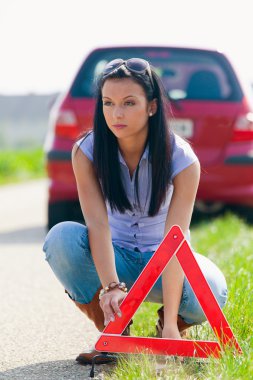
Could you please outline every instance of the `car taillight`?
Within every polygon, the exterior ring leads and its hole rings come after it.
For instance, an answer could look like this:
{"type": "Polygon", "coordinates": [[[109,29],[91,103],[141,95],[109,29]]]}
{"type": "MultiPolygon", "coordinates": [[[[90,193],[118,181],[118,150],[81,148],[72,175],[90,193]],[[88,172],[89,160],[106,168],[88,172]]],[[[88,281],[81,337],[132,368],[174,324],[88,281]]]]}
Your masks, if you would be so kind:
{"type": "Polygon", "coordinates": [[[55,114],[52,121],[54,125],[53,124],[54,131],[56,136],[72,139],[76,139],[80,131],[75,113],[71,110],[63,110],[59,109],[55,114]]]}
{"type": "Polygon", "coordinates": [[[251,112],[248,113],[244,115],[240,115],[235,122],[232,139],[234,141],[253,141],[253,113],[251,112]]]}

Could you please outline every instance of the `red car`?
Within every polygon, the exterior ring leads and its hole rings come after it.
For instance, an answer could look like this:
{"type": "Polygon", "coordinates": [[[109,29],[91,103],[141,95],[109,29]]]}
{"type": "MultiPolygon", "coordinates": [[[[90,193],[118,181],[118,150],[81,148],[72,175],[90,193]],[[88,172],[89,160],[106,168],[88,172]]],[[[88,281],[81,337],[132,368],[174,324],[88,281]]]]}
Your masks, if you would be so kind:
{"type": "Polygon", "coordinates": [[[137,46],[132,47],[112,47],[96,49],[89,54],[81,66],[67,92],[59,97],[51,111],[49,128],[46,140],[47,168],[49,178],[48,223],[49,228],[61,221],[82,219],[75,181],[71,165],[71,149],[78,135],[93,128],[94,97],[96,86],[94,78],[100,73],[107,62],[118,57],[125,59],[133,57],[140,57],[150,61],[162,79],[169,97],[173,116],[169,122],[174,131],[188,140],[192,145],[201,162],[202,172],[199,189],[197,195],[196,208],[204,212],[212,212],[218,210],[225,204],[253,206],[253,108],[252,95],[243,85],[227,57],[220,52],[211,50],[171,47],[137,46]]]}

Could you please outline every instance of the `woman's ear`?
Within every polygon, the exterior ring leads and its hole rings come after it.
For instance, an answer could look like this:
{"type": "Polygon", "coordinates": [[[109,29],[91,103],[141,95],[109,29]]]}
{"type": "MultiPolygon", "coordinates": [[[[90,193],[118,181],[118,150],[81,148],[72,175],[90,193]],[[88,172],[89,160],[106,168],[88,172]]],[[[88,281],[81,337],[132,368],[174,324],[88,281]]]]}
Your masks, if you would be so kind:
{"type": "Polygon", "coordinates": [[[149,102],[149,116],[153,116],[157,111],[157,100],[155,97],[153,100],[149,102]]]}

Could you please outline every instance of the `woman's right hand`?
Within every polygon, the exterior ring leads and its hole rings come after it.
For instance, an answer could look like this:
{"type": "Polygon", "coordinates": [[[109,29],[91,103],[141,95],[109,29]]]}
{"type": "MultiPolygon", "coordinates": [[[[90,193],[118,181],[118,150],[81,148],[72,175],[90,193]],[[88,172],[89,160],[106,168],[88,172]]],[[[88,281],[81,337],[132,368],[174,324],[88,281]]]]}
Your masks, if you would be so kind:
{"type": "Polygon", "coordinates": [[[105,327],[111,320],[113,322],[115,319],[114,314],[117,314],[120,318],[122,314],[119,307],[122,302],[128,293],[124,292],[118,288],[114,288],[108,292],[103,295],[100,300],[100,306],[104,313],[104,323],[105,327]]]}

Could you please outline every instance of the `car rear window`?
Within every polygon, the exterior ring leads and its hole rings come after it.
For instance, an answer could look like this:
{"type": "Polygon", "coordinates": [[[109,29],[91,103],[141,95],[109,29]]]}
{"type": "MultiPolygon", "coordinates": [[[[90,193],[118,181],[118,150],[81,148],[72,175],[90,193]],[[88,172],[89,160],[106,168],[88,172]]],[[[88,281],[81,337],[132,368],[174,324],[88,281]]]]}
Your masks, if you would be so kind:
{"type": "Polygon", "coordinates": [[[99,49],[92,52],[87,58],[78,73],[74,81],[70,91],[73,97],[94,97],[96,92],[96,79],[102,71],[106,63],[113,59],[118,58],[127,59],[133,57],[138,57],[143,58],[149,61],[155,69],[156,73],[160,76],[163,82],[169,98],[177,100],[240,101],[242,96],[241,90],[232,68],[224,55],[211,51],[195,49],[171,48],[129,48],[125,47],[123,48],[99,49]]]}

